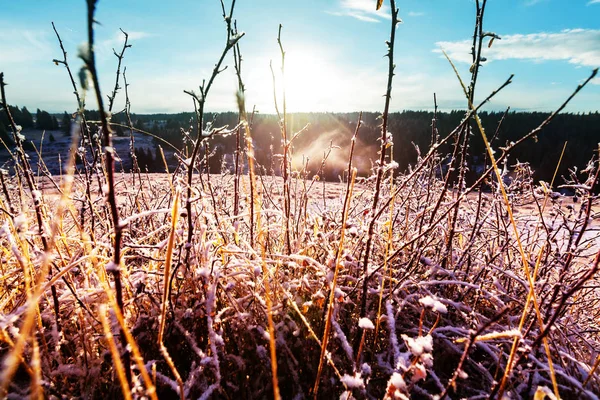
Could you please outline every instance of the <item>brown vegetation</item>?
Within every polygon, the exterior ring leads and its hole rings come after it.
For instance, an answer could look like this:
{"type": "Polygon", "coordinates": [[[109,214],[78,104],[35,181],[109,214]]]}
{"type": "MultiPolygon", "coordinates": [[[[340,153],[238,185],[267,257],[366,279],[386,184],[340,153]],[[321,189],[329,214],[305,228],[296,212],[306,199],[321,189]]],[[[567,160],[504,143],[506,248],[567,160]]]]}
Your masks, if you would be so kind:
{"type": "MultiPolygon", "coordinates": [[[[281,111],[282,177],[256,174],[252,144],[252,114],[247,115],[241,71],[240,38],[232,7],[222,9],[228,35],[223,52],[210,79],[191,95],[198,110],[195,131],[182,132],[188,144],[179,152],[179,167],[162,175],[143,174],[135,165],[130,175],[115,172],[110,114],[103,110],[92,47],[95,0],[88,0],[89,48],[83,55],[83,76],[91,77],[102,121],[86,121],[82,103],[73,127],[71,155],[63,177],[36,179],[24,150],[19,127],[11,123],[16,148],[10,149],[15,173],[1,172],[0,221],[0,353],[3,359],[0,381],[2,396],[20,397],[229,398],[478,398],[527,397],[597,398],[600,391],[598,344],[599,300],[598,196],[594,195],[600,169],[597,153],[584,171],[573,173],[568,184],[578,200],[554,193],[551,184],[536,184],[523,164],[509,183],[498,166],[517,145],[539,134],[565,106],[570,98],[538,127],[494,154],[476,112],[512,79],[479,103],[473,103],[484,43],[497,36],[482,29],[486,1],[477,1],[471,77],[463,87],[469,109],[462,123],[450,132],[439,132],[433,117],[430,150],[404,173],[398,173],[391,157],[394,145],[386,128],[394,67],[394,40],[397,11],[393,0],[391,34],[388,44],[389,76],[378,154],[372,176],[357,183],[352,151],[361,126],[359,121],[345,156],[345,181],[331,184],[321,179],[330,153],[325,153],[319,172],[314,175],[301,166],[292,170],[292,140],[302,133],[287,132],[285,102],[281,111]],[[239,81],[239,125],[217,128],[202,120],[209,89],[230,49],[234,54],[239,81]],[[239,144],[235,172],[212,175],[198,172],[209,155],[202,143],[219,134],[235,134],[239,144]],[[472,131],[483,138],[488,152],[484,172],[468,187],[464,159],[472,131]],[[449,169],[442,168],[441,145],[453,142],[449,169]],[[75,169],[76,153],[84,162],[75,169]]],[[[109,109],[119,89],[120,69],[128,42],[117,55],[119,64],[109,109]]],[[[12,121],[1,74],[2,107],[12,121]]],[[[136,158],[130,117],[131,155],[136,158]]],[[[596,75],[596,71],[572,94],[575,95],[596,75]]],[[[61,63],[71,73],[65,52],[61,63]]],[[[89,89],[85,78],[80,89],[89,89]]]]}

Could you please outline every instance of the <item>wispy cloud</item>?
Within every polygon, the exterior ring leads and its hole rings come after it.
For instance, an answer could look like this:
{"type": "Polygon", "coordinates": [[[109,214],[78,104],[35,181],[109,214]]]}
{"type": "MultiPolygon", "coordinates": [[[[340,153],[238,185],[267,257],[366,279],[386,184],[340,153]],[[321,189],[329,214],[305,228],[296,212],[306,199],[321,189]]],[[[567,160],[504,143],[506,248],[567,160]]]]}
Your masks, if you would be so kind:
{"type": "Polygon", "coordinates": [[[376,23],[380,22],[380,20],[360,13],[356,13],[348,11],[340,12],[342,11],[326,11],[326,13],[336,16],[347,17],[347,16],[352,17],[365,22],[369,22],[376,23]]]}
{"type": "Polygon", "coordinates": [[[410,11],[406,14],[410,17],[417,17],[424,16],[425,14],[424,12],[420,12],[410,11]]]}
{"type": "MultiPolygon", "coordinates": [[[[485,56],[490,61],[515,59],[536,61],[561,60],[575,65],[596,67],[600,66],[600,30],[584,29],[569,29],[556,33],[539,33],[523,35],[519,34],[501,36],[502,40],[496,40],[491,48],[485,50],[485,56]]],[[[471,63],[472,59],[470,52],[471,40],[450,42],[436,42],[437,46],[445,50],[454,61],[466,63],[471,63]]],[[[434,52],[440,53],[441,49],[435,49],[434,52]]]]}
{"type": "Polygon", "coordinates": [[[333,15],[352,17],[365,22],[378,22],[384,19],[391,19],[389,7],[384,4],[380,10],[375,10],[375,3],[371,0],[339,0],[339,10],[328,12],[333,15]]]}
{"type": "MultiPolygon", "coordinates": [[[[124,42],[125,36],[120,30],[116,30],[112,37],[110,39],[106,39],[103,43],[114,45],[122,45],[124,42]]],[[[151,33],[140,31],[126,31],[129,41],[133,40],[137,40],[153,36],[151,33]]]]}
{"type": "MultiPolygon", "coordinates": [[[[125,39],[125,35],[120,30],[116,30],[112,36],[99,42],[99,45],[104,49],[112,49],[119,50],[123,46],[125,39]]],[[[130,45],[133,41],[142,39],[153,36],[151,33],[139,31],[126,31],[128,35],[128,42],[130,45]]]]}
{"type": "Polygon", "coordinates": [[[41,30],[7,28],[9,29],[0,29],[0,54],[2,54],[2,64],[8,64],[39,61],[46,59],[50,61],[52,57],[52,45],[48,32],[41,30]]]}
{"type": "MultiPolygon", "coordinates": [[[[124,33],[117,29],[113,34],[104,39],[99,40],[95,46],[95,50],[97,55],[98,61],[101,62],[114,59],[113,50],[120,53],[125,40],[124,33]]],[[[135,45],[136,41],[146,38],[156,36],[148,32],[136,31],[127,31],[128,37],[128,44],[135,45]]]]}
{"type": "MultiPolygon", "coordinates": [[[[535,5],[539,3],[547,1],[548,0],[526,0],[525,2],[525,6],[527,6],[527,7],[535,5]]],[[[592,0],[594,1],[596,0],[592,0]]]]}
{"type": "Polygon", "coordinates": [[[600,4],[600,0],[590,0],[587,4],[588,6],[594,4],[600,4]]]}

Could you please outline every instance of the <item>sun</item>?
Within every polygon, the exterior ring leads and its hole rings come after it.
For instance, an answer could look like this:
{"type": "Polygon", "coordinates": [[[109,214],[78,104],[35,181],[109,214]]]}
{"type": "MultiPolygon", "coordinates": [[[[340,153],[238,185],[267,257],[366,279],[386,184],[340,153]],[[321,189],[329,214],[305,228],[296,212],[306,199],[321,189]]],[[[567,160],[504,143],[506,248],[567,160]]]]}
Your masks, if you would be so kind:
{"type": "Polygon", "coordinates": [[[273,101],[273,78],[269,65],[271,65],[275,78],[275,86],[277,101],[280,111],[283,112],[283,100],[282,96],[284,87],[286,96],[286,112],[331,112],[347,110],[349,104],[357,103],[351,96],[355,89],[352,85],[353,77],[352,72],[346,71],[348,67],[337,61],[335,53],[317,45],[300,45],[292,44],[284,47],[285,53],[285,81],[281,77],[281,55],[279,50],[266,53],[255,59],[248,59],[249,74],[244,80],[255,84],[248,84],[248,104],[257,104],[260,111],[275,112],[273,101]]]}
{"type": "MultiPolygon", "coordinates": [[[[333,106],[339,102],[339,94],[342,88],[342,78],[336,66],[328,55],[306,48],[286,49],[285,72],[285,84],[287,108],[291,112],[314,111],[331,111],[333,106]]],[[[280,64],[274,61],[273,67],[277,74],[280,64]]]]}

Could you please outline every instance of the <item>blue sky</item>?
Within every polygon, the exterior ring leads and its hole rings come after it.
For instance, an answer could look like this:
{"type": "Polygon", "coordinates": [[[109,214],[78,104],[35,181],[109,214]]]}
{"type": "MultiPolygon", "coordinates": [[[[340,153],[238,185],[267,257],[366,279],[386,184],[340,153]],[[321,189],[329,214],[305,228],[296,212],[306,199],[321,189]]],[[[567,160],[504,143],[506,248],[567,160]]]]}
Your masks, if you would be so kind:
{"type": "MultiPolygon", "coordinates": [[[[244,58],[243,75],[247,88],[247,105],[266,113],[274,113],[272,80],[269,61],[279,70],[280,56],[276,40],[279,23],[283,24],[282,38],[286,53],[286,84],[289,111],[382,111],[387,68],[385,40],[389,37],[389,1],[385,0],[383,10],[375,11],[375,0],[237,0],[235,15],[239,30],[247,33],[240,43],[244,58]]],[[[106,95],[113,86],[117,58],[111,52],[123,45],[119,27],[129,33],[132,46],[125,58],[133,113],[193,111],[191,99],[182,90],[193,90],[207,78],[223,48],[225,33],[219,0],[99,0],[97,14],[96,47],[102,90],[106,95]]],[[[514,73],[514,82],[486,108],[500,111],[510,105],[513,109],[549,111],[556,108],[593,69],[600,66],[600,0],[488,0],[484,29],[502,36],[484,55],[488,60],[481,72],[477,94],[480,100],[514,73]]],[[[68,50],[71,67],[77,71],[82,63],[76,58],[77,48],[86,40],[84,0],[22,0],[4,2],[0,20],[0,71],[4,71],[9,103],[56,112],[76,110],[76,102],[64,67],[53,65],[52,58],[63,58],[50,22],[55,23],[68,50]]],[[[448,110],[466,107],[461,89],[451,68],[440,52],[443,47],[456,63],[465,80],[468,74],[475,5],[472,0],[398,0],[397,4],[403,23],[397,27],[396,62],[397,66],[392,97],[392,110],[432,109],[434,91],[441,109],[448,110]]],[[[225,62],[231,67],[220,75],[209,96],[207,107],[210,111],[236,110],[234,74],[230,55],[225,62]]],[[[568,111],[594,111],[600,109],[600,81],[597,77],[571,104],[568,111]]],[[[123,107],[124,97],[121,91],[114,111],[123,107]]],[[[88,107],[95,107],[90,97],[88,107]]]]}

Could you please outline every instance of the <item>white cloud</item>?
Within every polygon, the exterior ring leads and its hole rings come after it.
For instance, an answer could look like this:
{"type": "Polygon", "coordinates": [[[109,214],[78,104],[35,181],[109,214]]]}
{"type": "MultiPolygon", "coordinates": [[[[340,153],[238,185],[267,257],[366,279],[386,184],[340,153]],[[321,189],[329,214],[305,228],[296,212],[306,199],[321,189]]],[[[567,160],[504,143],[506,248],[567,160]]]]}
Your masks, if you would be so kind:
{"type": "Polygon", "coordinates": [[[391,16],[389,6],[384,4],[380,10],[376,10],[375,2],[371,0],[339,0],[340,11],[329,12],[330,14],[338,16],[349,16],[365,22],[378,22],[384,19],[391,19],[391,16]]]}
{"type": "MultiPolygon", "coordinates": [[[[112,37],[108,39],[106,39],[101,43],[104,45],[116,47],[117,46],[122,46],[124,42],[125,36],[120,30],[116,30],[112,37]]],[[[153,36],[152,34],[146,32],[138,31],[125,31],[128,35],[128,43],[131,43],[132,40],[137,40],[153,36]]]]}
{"type": "Polygon", "coordinates": [[[0,30],[0,54],[2,54],[2,65],[45,60],[49,62],[52,60],[52,51],[53,45],[47,31],[41,30],[8,28],[0,30]]]}
{"type": "MultiPolygon", "coordinates": [[[[584,29],[569,29],[556,33],[515,34],[502,36],[502,40],[495,40],[492,47],[484,49],[484,55],[489,61],[514,59],[529,60],[536,62],[551,60],[562,60],[578,66],[600,67],[600,30],[584,29]]],[[[435,44],[445,50],[453,61],[471,63],[472,59],[470,52],[471,40],[450,42],[439,42],[435,44]]],[[[440,49],[435,49],[434,52],[442,53],[440,49]]]]}
{"type": "MultiPolygon", "coordinates": [[[[112,36],[106,39],[98,41],[95,46],[97,57],[103,59],[110,55],[113,56],[113,50],[120,53],[125,40],[125,36],[120,30],[116,30],[112,36]]],[[[149,33],[140,31],[126,31],[128,35],[128,44],[133,44],[137,40],[155,36],[149,33]]]]}
{"type": "Polygon", "coordinates": [[[422,12],[409,11],[407,15],[410,17],[418,17],[426,15],[424,14],[426,13],[422,12]]]}
{"type": "Polygon", "coordinates": [[[594,4],[600,4],[600,0],[590,0],[587,4],[588,6],[594,4]]]}

